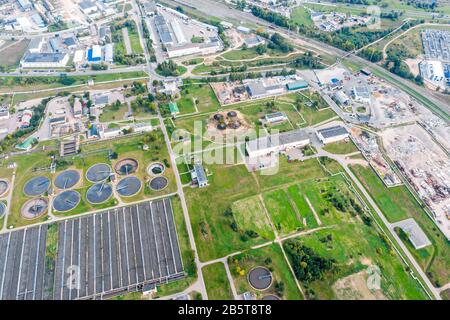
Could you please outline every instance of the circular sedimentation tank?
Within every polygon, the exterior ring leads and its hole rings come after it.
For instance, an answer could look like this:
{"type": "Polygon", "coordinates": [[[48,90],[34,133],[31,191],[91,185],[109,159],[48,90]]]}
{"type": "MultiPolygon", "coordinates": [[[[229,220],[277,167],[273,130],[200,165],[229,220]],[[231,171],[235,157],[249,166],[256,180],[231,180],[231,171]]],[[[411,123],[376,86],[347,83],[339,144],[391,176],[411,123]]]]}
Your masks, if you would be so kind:
{"type": "Polygon", "coordinates": [[[9,182],[7,180],[1,179],[0,182],[0,197],[4,195],[5,195],[9,188],[9,182]]]}
{"type": "Polygon", "coordinates": [[[161,163],[157,162],[149,165],[147,169],[147,173],[150,175],[157,176],[163,174],[165,170],[165,166],[161,163]]]}
{"type": "Polygon", "coordinates": [[[57,188],[62,189],[68,189],[74,186],[79,182],[80,178],[80,173],[76,170],[68,170],[61,172],[56,178],[54,183],[57,188]]]}
{"type": "Polygon", "coordinates": [[[41,195],[46,192],[47,192],[50,187],[50,179],[44,176],[39,176],[33,178],[28,181],[27,182],[24,187],[24,194],[28,196],[37,196],[41,195]]]}
{"type": "Polygon", "coordinates": [[[86,197],[89,202],[93,204],[99,204],[104,202],[108,200],[111,196],[113,191],[112,188],[111,184],[107,183],[97,183],[89,188],[86,194],[86,197]]]}
{"type": "Polygon", "coordinates": [[[86,175],[87,180],[91,182],[100,182],[106,180],[111,174],[111,167],[107,164],[103,163],[99,163],[92,166],[87,170],[86,175]]]}
{"type": "Polygon", "coordinates": [[[68,190],[61,193],[58,196],[57,195],[53,201],[53,209],[60,212],[65,212],[69,211],[73,209],[80,203],[81,199],[81,195],[76,191],[72,190],[68,190]]]}
{"type": "Polygon", "coordinates": [[[38,218],[42,216],[47,212],[48,208],[48,200],[44,198],[36,198],[28,200],[22,207],[21,210],[21,216],[25,219],[29,220],[38,218]]]}
{"type": "Polygon", "coordinates": [[[131,176],[132,177],[127,177],[119,181],[119,182],[116,187],[116,190],[119,195],[125,197],[129,197],[134,195],[138,193],[142,187],[142,183],[137,177],[131,176]]]}
{"type": "Polygon", "coordinates": [[[138,164],[137,160],[131,158],[127,158],[125,159],[119,160],[116,164],[114,168],[117,174],[122,175],[128,175],[133,173],[136,172],[137,168],[138,168],[138,164]]]}
{"type": "Polygon", "coordinates": [[[248,274],[248,280],[250,284],[254,289],[259,290],[265,290],[271,286],[273,278],[272,277],[271,273],[267,268],[260,266],[253,268],[248,274]]]}
{"type": "Polygon", "coordinates": [[[261,300],[281,300],[278,296],[274,295],[268,295],[264,296],[261,300]]]}
{"type": "Polygon", "coordinates": [[[149,184],[149,187],[153,190],[158,191],[162,190],[167,187],[168,183],[168,182],[167,178],[161,176],[152,179],[149,184]]]}

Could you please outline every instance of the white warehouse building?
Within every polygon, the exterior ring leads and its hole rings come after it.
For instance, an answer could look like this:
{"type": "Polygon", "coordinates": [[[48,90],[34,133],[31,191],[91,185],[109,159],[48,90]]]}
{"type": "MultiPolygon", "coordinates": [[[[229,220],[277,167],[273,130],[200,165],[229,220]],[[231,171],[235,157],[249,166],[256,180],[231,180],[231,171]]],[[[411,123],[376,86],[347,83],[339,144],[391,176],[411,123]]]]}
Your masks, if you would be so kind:
{"type": "Polygon", "coordinates": [[[27,53],[21,62],[21,68],[58,68],[65,67],[69,60],[69,55],[66,53],[27,53]]]}
{"type": "Polygon", "coordinates": [[[348,138],[349,137],[349,133],[348,132],[344,127],[340,126],[334,126],[328,128],[317,130],[317,136],[319,139],[323,144],[327,144],[343,140],[348,138]]]}
{"type": "Polygon", "coordinates": [[[249,158],[253,158],[258,157],[274,154],[294,148],[300,148],[305,146],[309,144],[310,140],[307,132],[303,129],[298,129],[287,132],[282,133],[278,135],[270,135],[253,140],[246,143],[246,150],[248,154],[249,158]]]}

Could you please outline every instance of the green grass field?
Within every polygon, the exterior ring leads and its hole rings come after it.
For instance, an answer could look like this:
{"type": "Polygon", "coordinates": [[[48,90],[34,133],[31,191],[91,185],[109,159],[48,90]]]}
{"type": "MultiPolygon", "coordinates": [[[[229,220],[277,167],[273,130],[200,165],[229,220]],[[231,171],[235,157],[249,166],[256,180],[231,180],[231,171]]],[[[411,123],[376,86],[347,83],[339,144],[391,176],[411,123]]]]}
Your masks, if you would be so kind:
{"type": "Polygon", "coordinates": [[[348,154],[352,153],[357,152],[359,151],[355,144],[350,140],[348,141],[341,141],[328,144],[322,148],[325,150],[333,154],[348,154]]]}
{"type": "Polygon", "coordinates": [[[234,202],[231,208],[233,212],[234,218],[239,228],[243,230],[251,230],[256,232],[265,240],[274,240],[274,234],[267,216],[263,205],[260,200],[259,196],[253,196],[248,198],[247,198],[234,202]]]}
{"type": "Polygon", "coordinates": [[[312,26],[313,26],[313,21],[311,20],[309,11],[303,7],[297,7],[292,11],[291,16],[291,20],[297,24],[299,25],[312,26]]]}
{"type": "Polygon", "coordinates": [[[216,111],[220,106],[219,102],[216,97],[212,89],[209,84],[200,83],[196,84],[190,83],[184,85],[182,89],[181,96],[185,99],[195,99],[197,107],[200,112],[209,112],[216,111]]]}
{"type": "Polygon", "coordinates": [[[115,110],[114,107],[110,106],[106,107],[102,109],[102,113],[99,118],[100,122],[111,122],[117,120],[124,120],[125,115],[128,110],[128,105],[125,103],[120,106],[118,110],[115,110]]]}
{"type": "Polygon", "coordinates": [[[271,216],[273,222],[278,232],[282,234],[288,234],[292,232],[301,230],[303,226],[301,216],[298,216],[296,212],[290,203],[288,196],[284,190],[280,189],[274,191],[268,192],[263,194],[265,205],[267,209],[271,216]]]}
{"type": "Polygon", "coordinates": [[[315,228],[319,226],[317,221],[312,211],[305,198],[305,196],[300,187],[300,185],[294,185],[287,188],[289,196],[293,201],[297,207],[300,214],[306,222],[306,227],[310,229],[315,228]]]}
{"type": "Polygon", "coordinates": [[[220,262],[209,265],[202,268],[202,271],[209,300],[232,300],[233,296],[230,284],[226,274],[225,266],[221,262],[220,262]]]}
{"type": "Polygon", "coordinates": [[[133,22],[135,26],[136,27],[132,30],[131,28],[128,28],[128,34],[130,42],[131,48],[134,54],[143,54],[144,51],[143,50],[140,42],[136,24],[133,22]]]}

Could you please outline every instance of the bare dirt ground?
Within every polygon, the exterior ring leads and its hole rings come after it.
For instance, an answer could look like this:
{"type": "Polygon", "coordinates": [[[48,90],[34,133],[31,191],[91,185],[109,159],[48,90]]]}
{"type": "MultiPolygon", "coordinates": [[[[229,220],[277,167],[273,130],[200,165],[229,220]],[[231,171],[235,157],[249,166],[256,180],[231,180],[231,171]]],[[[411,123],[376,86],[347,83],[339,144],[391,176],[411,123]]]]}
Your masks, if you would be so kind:
{"type": "Polygon", "coordinates": [[[372,291],[368,288],[366,283],[368,275],[365,270],[359,272],[340,279],[333,284],[332,288],[335,293],[337,298],[341,300],[386,300],[386,298],[380,290],[372,291]]]}
{"type": "Polygon", "coordinates": [[[422,59],[418,58],[414,59],[405,59],[404,61],[408,66],[411,73],[415,76],[416,76],[420,73],[419,68],[419,64],[422,59]]]}

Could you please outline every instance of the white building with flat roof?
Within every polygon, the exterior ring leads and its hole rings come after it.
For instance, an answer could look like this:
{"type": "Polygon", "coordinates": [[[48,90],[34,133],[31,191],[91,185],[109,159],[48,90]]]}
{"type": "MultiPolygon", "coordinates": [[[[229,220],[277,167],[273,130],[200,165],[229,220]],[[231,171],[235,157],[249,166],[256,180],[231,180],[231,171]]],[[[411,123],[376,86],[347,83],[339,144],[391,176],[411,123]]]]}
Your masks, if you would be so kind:
{"type": "Polygon", "coordinates": [[[305,146],[309,144],[310,142],[309,136],[306,130],[302,129],[298,129],[274,135],[270,135],[266,136],[253,140],[246,142],[246,150],[249,158],[255,158],[269,155],[274,154],[294,148],[300,148],[305,146]]]}
{"type": "Polygon", "coordinates": [[[343,140],[348,138],[349,137],[349,133],[348,132],[344,127],[340,126],[332,126],[334,127],[330,127],[323,129],[317,130],[317,136],[322,143],[325,144],[331,143],[343,140]]]}

